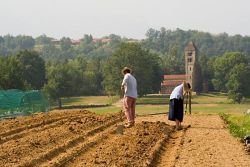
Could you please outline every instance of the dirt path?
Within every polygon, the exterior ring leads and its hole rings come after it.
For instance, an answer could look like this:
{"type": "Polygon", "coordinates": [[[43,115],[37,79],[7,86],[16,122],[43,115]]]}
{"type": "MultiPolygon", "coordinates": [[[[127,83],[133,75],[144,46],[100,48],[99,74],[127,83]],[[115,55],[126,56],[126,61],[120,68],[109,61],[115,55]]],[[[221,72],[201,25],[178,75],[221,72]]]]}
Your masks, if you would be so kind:
{"type": "MultiPolygon", "coordinates": [[[[188,130],[180,131],[172,134],[169,140],[163,148],[163,150],[160,156],[159,162],[156,166],[170,166],[183,167],[181,166],[190,167],[198,166],[229,167],[233,166],[242,167],[250,167],[250,156],[244,150],[244,146],[235,138],[234,138],[224,126],[224,124],[220,117],[216,115],[191,115],[185,117],[184,122],[184,126],[189,124],[192,126],[188,130]]],[[[166,120],[166,116],[160,115],[158,116],[146,117],[142,117],[138,118],[138,121],[145,120],[156,121],[165,120],[169,124],[174,124],[166,120]]]]}

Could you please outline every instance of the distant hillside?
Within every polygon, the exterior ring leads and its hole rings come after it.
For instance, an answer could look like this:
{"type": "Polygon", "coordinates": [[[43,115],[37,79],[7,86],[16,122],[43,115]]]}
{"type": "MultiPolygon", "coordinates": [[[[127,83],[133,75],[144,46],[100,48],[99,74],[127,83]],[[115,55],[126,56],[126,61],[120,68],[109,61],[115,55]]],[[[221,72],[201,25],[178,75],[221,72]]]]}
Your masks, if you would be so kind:
{"type": "Polygon", "coordinates": [[[248,55],[250,55],[250,36],[244,36],[238,35],[230,36],[226,33],[216,34],[216,35],[206,32],[202,32],[194,30],[185,31],[180,29],[177,29],[173,31],[164,29],[166,28],[161,28],[160,30],[150,29],[146,32],[146,39],[142,41],[144,47],[151,49],[158,52],[163,53],[169,52],[173,47],[178,47],[178,54],[182,54],[185,47],[189,41],[193,41],[200,52],[209,56],[221,55],[227,52],[244,52],[248,55]]]}
{"type": "Polygon", "coordinates": [[[161,30],[149,29],[146,33],[146,39],[141,40],[122,38],[120,36],[113,34],[100,38],[94,38],[90,35],[84,35],[84,37],[75,40],[65,37],[58,40],[42,35],[36,38],[29,36],[22,35],[16,36],[7,35],[3,36],[0,36],[0,56],[5,56],[12,55],[21,50],[25,50],[25,49],[38,51],[45,60],[57,61],[58,60],[62,61],[73,58],[78,56],[82,56],[90,58],[94,57],[105,58],[109,57],[118,47],[123,42],[141,42],[144,47],[149,49],[156,53],[163,54],[170,52],[172,48],[177,48],[177,55],[182,56],[184,48],[189,41],[193,41],[200,52],[201,53],[210,56],[222,55],[226,52],[243,52],[250,56],[250,37],[238,35],[230,36],[226,33],[214,35],[207,32],[202,32],[194,30],[185,31],[180,29],[172,30],[167,30],[164,28],[159,29],[161,30]]]}

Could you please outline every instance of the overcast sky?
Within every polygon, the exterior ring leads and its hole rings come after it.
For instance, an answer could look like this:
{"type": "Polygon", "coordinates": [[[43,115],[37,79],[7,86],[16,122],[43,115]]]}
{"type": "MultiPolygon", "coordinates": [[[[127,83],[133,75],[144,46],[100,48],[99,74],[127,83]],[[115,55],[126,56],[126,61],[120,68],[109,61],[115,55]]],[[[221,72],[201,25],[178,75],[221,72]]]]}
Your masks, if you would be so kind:
{"type": "Polygon", "coordinates": [[[113,33],[123,37],[141,39],[145,38],[146,31],[150,28],[159,29],[162,27],[173,30],[177,28],[185,30],[197,30],[216,34],[225,32],[231,35],[239,34],[250,36],[250,0],[0,0],[0,36],[8,34],[15,35],[30,35],[34,37],[44,34],[59,39],[64,36],[76,39],[82,38],[84,34],[91,34],[95,37],[101,37],[113,33]]]}

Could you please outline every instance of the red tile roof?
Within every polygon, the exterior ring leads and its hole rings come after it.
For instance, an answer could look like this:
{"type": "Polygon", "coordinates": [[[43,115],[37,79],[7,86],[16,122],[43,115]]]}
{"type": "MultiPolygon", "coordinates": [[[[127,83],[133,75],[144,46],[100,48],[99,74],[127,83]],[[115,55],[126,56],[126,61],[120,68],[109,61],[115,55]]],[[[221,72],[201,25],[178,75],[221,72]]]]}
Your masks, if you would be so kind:
{"type": "Polygon", "coordinates": [[[109,38],[94,38],[93,41],[95,44],[96,42],[107,43],[111,41],[111,39],[109,38]]]}
{"type": "Polygon", "coordinates": [[[180,74],[178,75],[164,75],[164,80],[186,80],[186,74],[180,74]]]}
{"type": "Polygon", "coordinates": [[[176,86],[182,83],[184,80],[168,80],[170,81],[165,82],[167,81],[162,82],[161,85],[162,86],[176,86]]]}

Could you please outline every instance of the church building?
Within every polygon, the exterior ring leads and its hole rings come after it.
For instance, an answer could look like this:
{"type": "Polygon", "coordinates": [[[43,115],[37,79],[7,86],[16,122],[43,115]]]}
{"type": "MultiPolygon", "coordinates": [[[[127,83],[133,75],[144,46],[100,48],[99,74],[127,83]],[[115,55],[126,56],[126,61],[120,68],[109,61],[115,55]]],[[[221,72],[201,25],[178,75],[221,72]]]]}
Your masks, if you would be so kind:
{"type": "Polygon", "coordinates": [[[170,94],[175,87],[179,85],[184,81],[188,82],[191,86],[192,84],[192,75],[196,56],[197,58],[197,53],[198,51],[193,42],[191,40],[185,48],[184,52],[185,60],[185,74],[171,75],[164,75],[164,79],[162,83],[161,84],[161,94],[170,94]]]}

